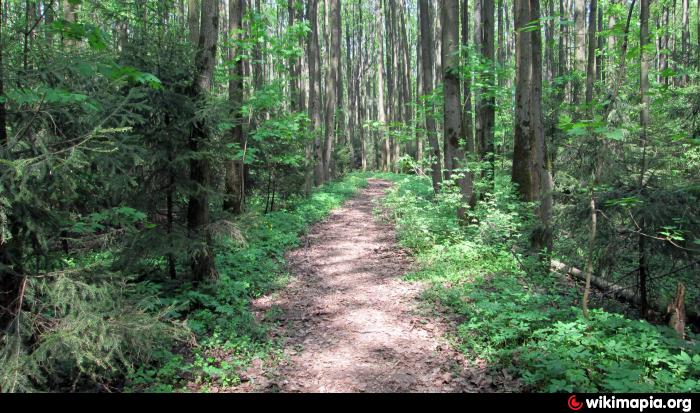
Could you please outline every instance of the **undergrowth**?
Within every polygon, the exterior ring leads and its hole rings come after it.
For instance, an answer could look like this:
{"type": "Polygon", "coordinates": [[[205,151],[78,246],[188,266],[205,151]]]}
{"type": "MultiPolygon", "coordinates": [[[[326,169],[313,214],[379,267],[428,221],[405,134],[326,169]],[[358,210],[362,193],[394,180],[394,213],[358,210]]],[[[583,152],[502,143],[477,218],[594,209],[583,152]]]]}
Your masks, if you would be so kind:
{"type": "MultiPolygon", "coordinates": [[[[255,359],[264,359],[278,352],[281,345],[268,337],[268,325],[257,322],[251,311],[251,300],[284,286],[287,278],[284,266],[284,252],[298,245],[301,236],[310,225],[324,218],[360,188],[366,186],[366,177],[361,174],[349,174],[343,180],[324,185],[307,198],[300,198],[283,209],[265,214],[260,211],[252,211],[240,220],[240,232],[245,235],[244,241],[231,239],[221,241],[216,259],[219,276],[218,282],[201,285],[196,288],[187,284],[159,294],[161,306],[171,308],[170,317],[184,319],[188,330],[196,337],[196,344],[188,346],[185,351],[161,351],[157,362],[140,368],[131,374],[127,390],[167,392],[185,390],[188,382],[192,389],[203,390],[216,386],[234,386],[240,383],[240,373],[255,359]]],[[[156,289],[160,286],[154,283],[149,286],[156,289]]]]}
{"type": "Polygon", "coordinates": [[[591,311],[587,320],[579,309],[580,287],[545,271],[518,253],[524,227],[529,224],[528,208],[513,197],[507,177],[497,178],[495,194],[487,196],[472,213],[469,225],[460,225],[455,218],[460,195],[448,188],[435,197],[428,177],[383,174],[397,183],[384,199],[384,205],[392,211],[400,243],[414,252],[420,269],[408,275],[408,279],[428,281],[431,285],[424,298],[447,309],[460,320],[454,335],[460,349],[471,358],[484,360],[495,370],[506,370],[518,377],[523,391],[567,392],[687,392],[700,390],[700,358],[696,336],[690,333],[687,342],[676,339],[668,328],[597,309],[591,311]]]}
{"type": "MultiPolygon", "coordinates": [[[[255,359],[264,359],[276,353],[281,346],[268,335],[269,323],[258,323],[252,312],[251,301],[284,285],[287,278],[284,267],[284,253],[298,244],[300,235],[313,223],[322,219],[367,183],[363,174],[349,174],[343,180],[323,185],[306,198],[300,196],[286,202],[283,209],[267,213],[253,208],[234,223],[236,230],[217,240],[215,252],[219,277],[217,281],[197,284],[170,279],[163,274],[127,272],[116,249],[102,249],[62,258],[60,270],[26,278],[21,312],[6,331],[0,331],[0,392],[58,391],[107,392],[123,391],[142,392],[204,391],[210,388],[234,386],[240,382],[240,373],[255,359]]],[[[129,222],[143,219],[135,210],[122,208],[129,222]]],[[[103,217],[99,216],[88,222],[93,226],[101,225],[103,217]]]]}

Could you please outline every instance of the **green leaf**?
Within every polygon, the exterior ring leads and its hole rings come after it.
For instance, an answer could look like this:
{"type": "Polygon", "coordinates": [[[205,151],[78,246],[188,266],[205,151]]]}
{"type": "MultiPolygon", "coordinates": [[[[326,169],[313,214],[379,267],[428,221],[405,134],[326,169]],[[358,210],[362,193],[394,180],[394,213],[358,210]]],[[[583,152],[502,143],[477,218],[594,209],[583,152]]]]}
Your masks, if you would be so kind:
{"type": "Polygon", "coordinates": [[[621,128],[617,128],[612,130],[607,130],[602,134],[607,138],[613,140],[619,141],[623,139],[625,135],[626,129],[621,128]]]}

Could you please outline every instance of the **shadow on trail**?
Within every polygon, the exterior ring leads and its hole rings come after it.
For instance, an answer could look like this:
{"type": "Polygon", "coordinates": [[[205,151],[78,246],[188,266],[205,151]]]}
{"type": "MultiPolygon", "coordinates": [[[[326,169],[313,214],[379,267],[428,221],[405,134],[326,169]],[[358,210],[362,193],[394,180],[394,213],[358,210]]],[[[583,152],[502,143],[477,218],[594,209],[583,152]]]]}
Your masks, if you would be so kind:
{"type": "Polygon", "coordinates": [[[376,221],[373,212],[375,203],[392,184],[382,180],[369,180],[369,186],[322,222],[312,227],[301,247],[287,254],[290,270],[294,276],[289,286],[277,296],[260,299],[255,304],[261,312],[274,306],[283,310],[278,334],[284,337],[287,359],[260,376],[252,378],[248,391],[319,392],[455,392],[493,391],[483,384],[485,373],[483,368],[469,367],[462,354],[452,349],[443,336],[450,326],[444,321],[427,318],[418,312],[417,301],[424,285],[399,279],[410,270],[412,263],[408,254],[397,246],[393,225],[376,221]]]}

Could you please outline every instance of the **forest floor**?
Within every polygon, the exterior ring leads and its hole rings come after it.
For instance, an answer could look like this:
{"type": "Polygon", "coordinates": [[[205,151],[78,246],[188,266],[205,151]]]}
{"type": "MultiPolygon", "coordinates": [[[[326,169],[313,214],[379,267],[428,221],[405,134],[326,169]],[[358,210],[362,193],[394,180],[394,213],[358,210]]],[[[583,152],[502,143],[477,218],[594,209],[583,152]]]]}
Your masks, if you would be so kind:
{"type": "Polygon", "coordinates": [[[455,328],[450,320],[418,304],[425,284],[402,280],[401,276],[411,270],[413,264],[410,255],[397,245],[393,224],[376,215],[382,215],[377,202],[393,183],[384,180],[370,179],[366,188],[323,221],[313,226],[302,240],[302,246],[286,255],[292,277],[289,285],[283,290],[256,300],[253,304],[259,317],[277,321],[272,334],[284,340],[284,354],[274,362],[256,363],[243,374],[243,382],[235,391],[278,392],[457,392],[494,391],[486,372],[486,365],[469,361],[448,342],[448,332],[455,328]]]}

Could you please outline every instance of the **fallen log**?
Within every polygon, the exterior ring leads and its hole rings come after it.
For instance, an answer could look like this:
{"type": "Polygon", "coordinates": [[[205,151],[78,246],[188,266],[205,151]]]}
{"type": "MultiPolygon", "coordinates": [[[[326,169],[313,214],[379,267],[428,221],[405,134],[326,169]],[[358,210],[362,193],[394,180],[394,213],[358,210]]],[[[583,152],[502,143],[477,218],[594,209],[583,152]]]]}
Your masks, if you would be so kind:
{"type": "MultiPolygon", "coordinates": [[[[602,291],[610,293],[617,298],[632,304],[639,306],[641,301],[639,297],[634,290],[619,285],[591,274],[591,285],[602,291]]],[[[575,267],[568,265],[556,260],[552,260],[551,265],[551,270],[555,272],[569,275],[585,282],[586,276],[585,272],[575,267]]],[[[695,306],[688,306],[686,309],[686,316],[689,321],[696,326],[700,325],[700,316],[695,306]]],[[[648,299],[648,307],[657,313],[665,315],[668,309],[667,305],[662,305],[655,300],[648,299]]]]}

